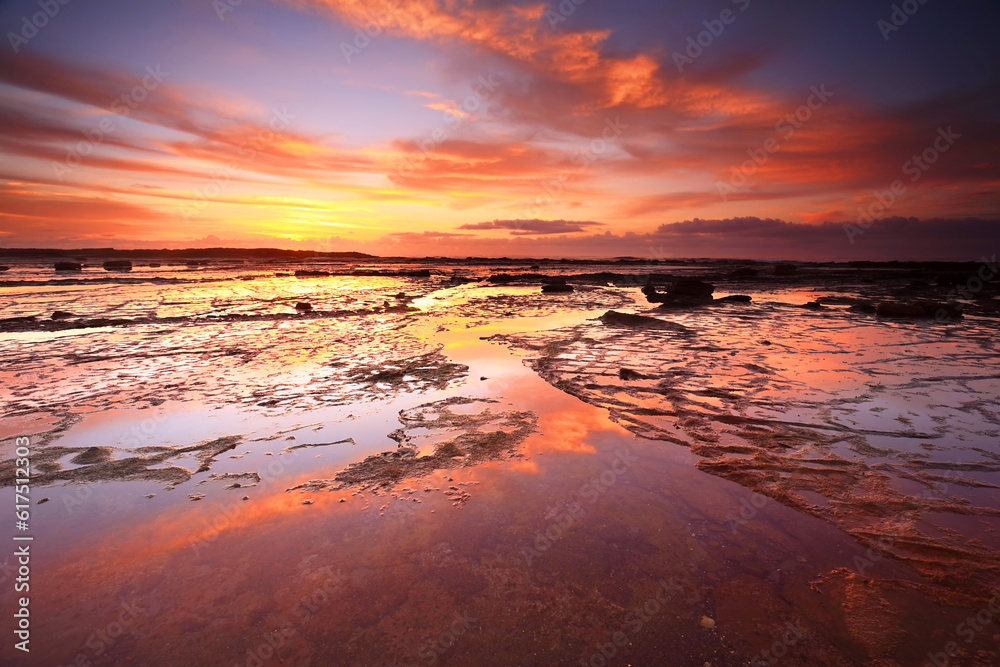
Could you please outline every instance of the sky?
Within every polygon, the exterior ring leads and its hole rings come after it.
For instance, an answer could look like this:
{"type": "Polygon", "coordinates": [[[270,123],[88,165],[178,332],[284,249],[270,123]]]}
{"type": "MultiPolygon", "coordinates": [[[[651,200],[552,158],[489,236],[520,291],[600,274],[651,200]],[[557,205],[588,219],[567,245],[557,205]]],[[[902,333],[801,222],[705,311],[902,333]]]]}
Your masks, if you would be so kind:
{"type": "Polygon", "coordinates": [[[507,2],[495,0],[12,0],[0,4],[0,247],[274,247],[413,256],[720,257],[821,260],[934,259],[976,260],[996,252],[1000,238],[1000,4],[990,0],[931,0],[782,3],[762,0],[578,0],[507,2]]]}

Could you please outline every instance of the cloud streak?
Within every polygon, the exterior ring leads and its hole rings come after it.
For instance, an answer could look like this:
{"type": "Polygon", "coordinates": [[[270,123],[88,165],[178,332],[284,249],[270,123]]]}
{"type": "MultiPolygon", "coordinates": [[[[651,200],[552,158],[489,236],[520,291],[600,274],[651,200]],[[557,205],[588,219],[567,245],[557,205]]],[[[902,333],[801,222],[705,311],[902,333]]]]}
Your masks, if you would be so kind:
{"type": "Polygon", "coordinates": [[[505,230],[514,236],[521,236],[562,234],[585,231],[589,227],[601,226],[602,223],[590,221],[546,220],[537,219],[523,220],[497,220],[475,223],[467,223],[459,226],[457,229],[482,231],[489,230],[505,230]]]}

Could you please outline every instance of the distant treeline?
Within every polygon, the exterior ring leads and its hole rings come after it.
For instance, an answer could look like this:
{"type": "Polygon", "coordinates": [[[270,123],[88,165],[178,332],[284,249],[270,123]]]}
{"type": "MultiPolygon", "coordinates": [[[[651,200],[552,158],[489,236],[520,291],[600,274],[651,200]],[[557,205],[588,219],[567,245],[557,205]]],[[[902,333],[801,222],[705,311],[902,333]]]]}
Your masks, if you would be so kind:
{"type": "Polygon", "coordinates": [[[217,247],[217,248],[183,249],[124,249],[102,248],[62,249],[28,248],[0,248],[0,257],[25,258],[95,258],[192,259],[215,258],[246,259],[310,259],[314,258],[345,259],[379,259],[375,256],[358,252],[325,252],[306,250],[289,250],[273,248],[258,248],[250,249],[217,247]]]}

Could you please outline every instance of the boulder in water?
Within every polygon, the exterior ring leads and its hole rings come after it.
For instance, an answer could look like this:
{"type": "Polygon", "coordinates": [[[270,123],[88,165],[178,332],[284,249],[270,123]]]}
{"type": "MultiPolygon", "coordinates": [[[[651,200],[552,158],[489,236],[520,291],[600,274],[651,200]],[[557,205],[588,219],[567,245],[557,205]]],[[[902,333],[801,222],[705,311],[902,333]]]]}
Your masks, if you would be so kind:
{"type": "Polygon", "coordinates": [[[130,260],[110,260],[103,263],[103,268],[108,271],[116,271],[127,272],[132,270],[133,266],[130,260]]]}
{"type": "Polygon", "coordinates": [[[83,267],[82,263],[75,262],[64,261],[60,262],[54,262],[54,271],[81,271],[83,267]]]}
{"type": "Polygon", "coordinates": [[[671,294],[700,297],[710,297],[715,288],[712,284],[700,280],[687,278],[674,281],[667,286],[667,293],[671,294]]]}

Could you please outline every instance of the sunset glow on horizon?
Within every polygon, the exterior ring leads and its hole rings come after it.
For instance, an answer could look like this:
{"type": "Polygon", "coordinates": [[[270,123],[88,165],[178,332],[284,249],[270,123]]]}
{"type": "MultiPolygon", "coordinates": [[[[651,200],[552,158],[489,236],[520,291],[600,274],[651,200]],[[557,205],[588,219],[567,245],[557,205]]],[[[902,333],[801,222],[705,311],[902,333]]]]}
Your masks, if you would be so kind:
{"type": "Polygon", "coordinates": [[[727,256],[812,259],[968,259],[1000,238],[997,47],[991,35],[1000,11],[989,2],[927,3],[895,24],[890,4],[847,2],[828,7],[772,7],[756,0],[660,5],[640,1],[612,4],[588,0],[504,3],[466,0],[195,0],[166,4],[19,0],[0,9],[6,42],[0,60],[0,247],[145,248],[224,246],[359,251],[382,255],[634,256],[645,257],[727,256]]]}

